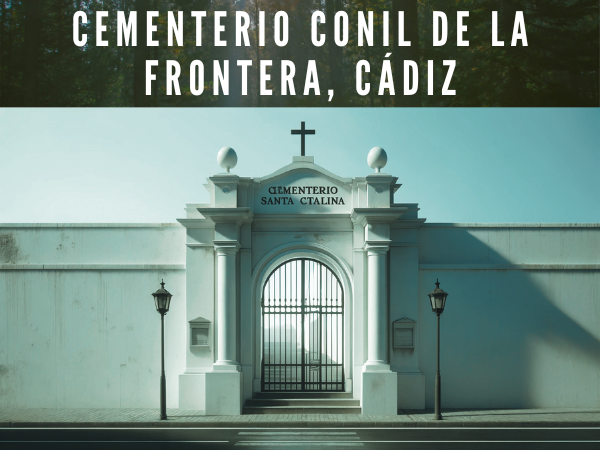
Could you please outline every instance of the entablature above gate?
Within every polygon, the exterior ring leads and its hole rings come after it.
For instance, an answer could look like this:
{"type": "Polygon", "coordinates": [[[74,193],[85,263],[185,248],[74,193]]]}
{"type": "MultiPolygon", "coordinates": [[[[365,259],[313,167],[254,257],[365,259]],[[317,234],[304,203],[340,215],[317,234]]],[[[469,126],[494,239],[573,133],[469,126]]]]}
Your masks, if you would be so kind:
{"type": "Polygon", "coordinates": [[[350,214],[354,208],[389,208],[394,206],[393,196],[400,186],[397,182],[397,178],[388,174],[377,172],[364,177],[341,177],[314,163],[314,157],[294,157],[293,162],[267,176],[251,178],[238,176],[228,172],[209,177],[205,186],[211,195],[210,208],[221,208],[250,207],[255,214],[350,214]]]}
{"type": "Polygon", "coordinates": [[[255,214],[252,229],[252,233],[267,232],[326,232],[352,232],[353,225],[349,214],[255,214]]]}
{"type": "MultiPolygon", "coordinates": [[[[418,205],[414,203],[394,203],[394,194],[400,187],[396,178],[379,170],[364,177],[341,177],[314,163],[314,156],[296,156],[291,163],[264,177],[241,177],[229,171],[209,177],[205,186],[211,195],[209,204],[187,204],[187,218],[179,221],[188,228],[213,228],[221,215],[218,211],[246,211],[252,218],[242,222],[253,222],[246,230],[258,233],[266,231],[277,232],[350,232],[357,227],[357,212],[371,210],[370,217],[379,212],[390,219],[391,228],[418,228],[425,220],[418,218],[418,205]]],[[[223,221],[230,222],[227,216],[223,221]]]]}

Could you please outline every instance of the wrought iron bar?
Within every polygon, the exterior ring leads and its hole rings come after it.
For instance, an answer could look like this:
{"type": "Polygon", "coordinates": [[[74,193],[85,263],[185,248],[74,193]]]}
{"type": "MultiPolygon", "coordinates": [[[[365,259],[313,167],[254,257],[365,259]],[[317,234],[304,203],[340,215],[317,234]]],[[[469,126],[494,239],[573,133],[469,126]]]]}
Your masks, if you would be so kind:
{"type": "Polygon", "coordinates": [[[344,322],[343,318],[344,292],[339,279],[328,267],[315,260],[303,258],[288,261],[277,267],[268,277],[263,287],[262,308],[263,323],[262,386],[262,391],[343,391],[345,382],[343,362],[344,352],[344,322]]]}

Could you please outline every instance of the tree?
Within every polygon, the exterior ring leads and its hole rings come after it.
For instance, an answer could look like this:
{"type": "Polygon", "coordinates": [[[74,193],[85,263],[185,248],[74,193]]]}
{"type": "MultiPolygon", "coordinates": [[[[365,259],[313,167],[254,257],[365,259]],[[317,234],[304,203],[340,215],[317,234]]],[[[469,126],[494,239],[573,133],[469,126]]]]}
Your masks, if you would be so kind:
{"type": "Polygon", "coordinates": [[[416,0],[392,0],[392,10],[393,38],[394,85],[395,91],[394,106],[411,106],[409,107],[421,106],[420,89],[413,95],[404,95],[403,90],[403,79],[409,75],[404,72],[404,60],[411,60],[420,65],[418,1],[416,0]],[[399,31],[398,14],[399,10],[404,12],[404,39],[411,42],[411,46],[399,46],[399,31]]]}

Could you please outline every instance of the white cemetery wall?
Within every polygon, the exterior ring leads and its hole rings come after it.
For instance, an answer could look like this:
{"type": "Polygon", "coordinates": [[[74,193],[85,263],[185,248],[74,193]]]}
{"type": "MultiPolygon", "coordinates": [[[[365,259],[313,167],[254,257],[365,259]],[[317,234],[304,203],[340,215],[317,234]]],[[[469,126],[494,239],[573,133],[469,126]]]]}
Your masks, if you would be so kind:
{"type": "MultiPolygon", "coordinates": [[[[390,320],[405,318],[417,321],[415,348],[390,350],[393,371],[425,374],[425,406],[432,407],[435,370],[435,315],[431,312],[427,297],[437,277],[450,296],[441,321],[442,344],[441,365],[444,407],[494,407],[599,406],[600,396],[597,375],[600,370],[600,321],[598,303],[600,288],[600,227],[596,225],[540,225],[426,224],[418,230],[396,230],[390,253],[390,320]]],[[[185,229],[177,224],[120,224],[4,225],[0,226],[0,310],[5,311],[4,325],[0,327],[0,407],[158,407],[158,382],[160,371],[160,320],[150,294],[157,289],[160,278],[165,278],[167,289],[174,295],[171,309],[166,318],[166,358],[168,407],[178,407],[179,376],[186,369],[187,321],[199,315],[212,320],[212,303],[198,309],[195,302],[183,304],[186,298],[185,251],[200,255],[198,267],[211,266],[213,249],[185,247],[185,229]]],[[[352,267],[352,224],[342,217],[305,223],[298,233],[298,223],[257,217],[252,226],[253,267],[274,249],[297,245],[329,249],[346,267],[352,267]]],[[[214,272],[208,271],[204,282],[187,284],[195,290],[209,284],[214,272]]],[[[191,366],[210,364],[212,348],[206,360],[188,361],[191,366]]],[[[251,313],[242,317],[240,326],[248,330],[251,313]]]]}
{"type": "Polygon", "coordinates": [[[598,407],[600,403],[600,385],[597,380],[600,369],[600,228],[599,224],[579,225],[523,224],[502,225],[484,224],[425,224],[419,231],[419,366],[426,378],[426,407],[433,407],[436,364],[436,317],[431,311],[427,295],[435,288],[434,282],[439,278],[441,288],[449,293],[445,310],[441,318],[441,359],[442,403],[443,407],[598,407]]]}
{"type": "Polygon", "coordinates": [[[165,316],[165,340],[168,407],[178,407],[178,379],[185,367],[185,265],[185,229],[178,224],[5,224],[0,226],[0,308],[4,316],[0,330],[0,407],[159,407],[160,347],[160,316],[156,311],[151,293],[157,290],[162,277],[173,296],[170,312],[165,316]]]}
{"type": "Polygon", "coordinates": [[[420,331],[420,322],[429,316],[419,316],[419,305],[418,264],[419,250],[417,246],[418,242],[418,228],[397,228],[392,230],[392,242],[389,253],[390,263],[390,320],[392,324],[390,331],[390,359],[391,369],[398,373],[398,409],[424,409],[425,393],[424,377],[419,367],[419,342],[417,338],[420,331]],[[394,331],[394,325],[403,322],[402,329],[411,331],[412,337],[412,346],[408,348],[401,348],[396,345],[394,331]]]}

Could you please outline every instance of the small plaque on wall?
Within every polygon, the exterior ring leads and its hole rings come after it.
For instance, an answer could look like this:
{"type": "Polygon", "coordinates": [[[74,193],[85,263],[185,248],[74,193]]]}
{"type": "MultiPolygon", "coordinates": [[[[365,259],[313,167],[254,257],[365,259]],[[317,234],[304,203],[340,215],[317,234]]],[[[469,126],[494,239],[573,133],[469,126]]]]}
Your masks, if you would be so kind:
{"type": "Polygon", "coordinates": [[[210,325],[210,321],[207,320],[201,317],[199,317],[190,321],[189,320],[190,330],[190,347],[193,348],[206,349],[210,349],[211,339],[210,325]]]}
{"type": "Polygon", "coordinates": [[[208,346],[208,328],[192,328],[192,346],[208,346]]]}
{"type": "Polygon", "coordinates": [[[416,322],[406,317],[393,322],[393,349],[415,348],[415,336],[416,322]]]}
{"type": "Polygon", "coordinates": [[[394,347],[413,347],[413,329],[409,328],[396,328],[394,335],[394,347]]]}

